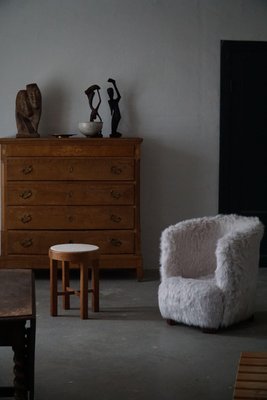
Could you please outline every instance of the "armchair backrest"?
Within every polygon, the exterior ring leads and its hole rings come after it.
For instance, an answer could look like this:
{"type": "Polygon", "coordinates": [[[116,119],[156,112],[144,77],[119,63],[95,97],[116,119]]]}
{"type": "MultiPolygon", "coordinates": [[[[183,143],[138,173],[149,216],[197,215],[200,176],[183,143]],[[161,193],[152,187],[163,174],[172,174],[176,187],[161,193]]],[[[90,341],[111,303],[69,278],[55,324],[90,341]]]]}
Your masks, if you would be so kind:
{"type": "MultiPolygon", "coordinates": [[[[161,253],[160,257],[161,271],[161,278],[164,279],[173,276],[181,276],[187,278],[197,278],[215,273],[218,280],[225,281],[222,277],[222,274],[226,274],[224,260],[219,250],[223,246],[228,246],[234,238],[239,238],[243,235],[248,238],[250,235],[255,236],[255,240],[259,243],[263,233],[263,226],[256,217],[245,217],[232,214],[230,215],[219,215],[212,217],[206,217],[187,220],[176,224],[169,227],[162,232],[160,246],[161,253]],[[217,269],[221,269],[221,274],[217,269]]],[[[259,253],[259,244],[249,252],[250,256],[254,253],[253,259],[257,262],[254,255],[259,253]]]]}
{"type": "Polygon", "coordinates": [[[215,272],[216,266],[216,254],[215,256],[216,245],[221,233],[221,229],[218,223],[218,218],[214,217],[204,217],[183,221],[169,227],[162,232],[161,239],[161,256],[160,258],[162,279],[172,276],[181,276],[187,278],[197,278],[204,275],[208,275],[215,272]]]}

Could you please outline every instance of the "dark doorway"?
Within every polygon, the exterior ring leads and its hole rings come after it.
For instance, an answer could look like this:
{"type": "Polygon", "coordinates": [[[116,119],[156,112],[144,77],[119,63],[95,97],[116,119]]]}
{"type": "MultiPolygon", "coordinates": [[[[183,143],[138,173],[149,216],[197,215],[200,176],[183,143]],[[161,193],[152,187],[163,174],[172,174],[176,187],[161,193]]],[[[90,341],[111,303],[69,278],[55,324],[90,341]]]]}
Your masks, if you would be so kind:
{"type": "Polygon", "coordinates": [[[267,42],[237,41],[221,41],[221,98],[220,121],[220,167],[219,190],[219,213],[235,213],[250,216],[258,216],[266,227],[266,231],[261,247],[261,265],[267,266],[267,42]]]}

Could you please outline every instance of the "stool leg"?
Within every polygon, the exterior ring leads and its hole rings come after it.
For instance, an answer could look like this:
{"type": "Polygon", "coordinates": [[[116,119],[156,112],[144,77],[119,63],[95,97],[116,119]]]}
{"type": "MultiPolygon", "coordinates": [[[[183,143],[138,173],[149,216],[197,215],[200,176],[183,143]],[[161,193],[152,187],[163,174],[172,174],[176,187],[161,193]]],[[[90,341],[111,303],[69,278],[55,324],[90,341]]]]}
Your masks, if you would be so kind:
{"type": "Polygon", "coordinates": [[[93,260],[92,263],[92,310],[95,312],[99,312],[99,261],[97,260],[93,260]]]}
{"type": "Polygon", "coordinates": [[[62,290],[64,294],[63,295],[63,309],[67,310],[70,309],[70,295],[67,291],[67,287],[68,288],[70,284],[69,275],[69,262],[65,261],[62,261],[62,290]]]}
{"type": "Polygon", "coordinates": [[[50,258],[50,312],[51,316],[57,316],[57,261],[50,258]]]}
{"type": "Polygon", "coordinates": [[[84,264],[80,264],[80,315],[82,319],[87,319],[88,317],[88,266],[83,263],[84,264]]]}

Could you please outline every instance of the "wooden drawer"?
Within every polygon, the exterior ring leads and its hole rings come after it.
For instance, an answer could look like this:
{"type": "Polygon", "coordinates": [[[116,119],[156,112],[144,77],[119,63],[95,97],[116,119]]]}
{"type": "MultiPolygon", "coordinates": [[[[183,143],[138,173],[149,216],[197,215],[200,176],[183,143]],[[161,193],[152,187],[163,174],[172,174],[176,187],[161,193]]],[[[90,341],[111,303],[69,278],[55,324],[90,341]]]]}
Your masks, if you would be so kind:
{"type": "Polygon", "coordinates": [[[79,229],[134,229],[134,207],[128,206],[48,206],[9,206],[7,209],[7,216],[6,221],[7,229],[79,229]]]}
{"type": "Polygon", "coordinates": [[[51,158],[47,157],[33,158],[14,158],[16,157],[7,159],[7,180],[48,180],[52,181],[59,180],[134,180],[134,159],[112,158],[51,158]]]}
{"type": "Polygon", "coordinates": [[[95,157],[129,157],[134,158],[137,148],[143,140],[137,138],[133,139],[119,138],[114,139],[106,138],[97,139],[93,138],[88,139],[86,138],[58,139],[46,137],[36,139],[26,138],[27,139],[17,138],[7,138],[1,139],[1,148],[3,157],[68,157],[82,157],[86,156],[95,157]]]}
{"type": "Polygon", "coordinates": [[[104,205],[111,204],[127,205],[134,204],[134,185],[132,184],[95,182],[71,182],[50,182],[39,182],[31,181],[27,182],[9,181],[7,184],[7,205],[65,205],[104,205]]]}
{"type": "Polygon", "coordinates": [[[117,230],[117,231],[57,231],[8,231],[8,247],[7,251],[9,255],[23,255],[27,254],[29,255],[42,254],[47,255],[49,247],[55,244],[66,243],[88,243],[98,245],[101,250],[101,254],[130,254],[134,252],[134,240],[135,236],[132,231],[121,231],[117,230]]]}

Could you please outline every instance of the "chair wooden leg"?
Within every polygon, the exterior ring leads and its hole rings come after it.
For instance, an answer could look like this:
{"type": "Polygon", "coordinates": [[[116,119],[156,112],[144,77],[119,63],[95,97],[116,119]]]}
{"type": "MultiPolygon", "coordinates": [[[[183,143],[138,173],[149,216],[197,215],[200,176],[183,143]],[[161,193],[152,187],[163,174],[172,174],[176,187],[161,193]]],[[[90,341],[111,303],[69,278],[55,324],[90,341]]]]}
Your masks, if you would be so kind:
{"type": "Polygon", "coordinates": [[[217,328],[201,328],[202,332],[205,333],[211,334],[215,334],[217,333],[219,329],[217,328]]]}
{"type": "Polygon", "coordinates": [[[176,325],[176,322],[174,320],[170,319],[166,319],[167,324],[171,326],[176,325]]]}
{"type": "Polygon", "coordinates": [[[12,348],[14,352],[14,370],[13,368],[14,374],[14,399],[24,400],[28,400],[28,374],[27,361],[26,340],[26,334],[25,321],[23,321],[19,324],[17,324],[16,328],[17,332],[15,336],[12,344],[12,348]]]}
{"type": "Polygon", "coordinates": [[[82,319],[87,319],[88,317],[88,266],[85,264],[80,264],[80,315],[82,319]]]}
{"type": "Polygon", "coordinates": [[[136,271],[137,275],[137,279],[138,281],[142,281],[144,277],[144,272],[142,266],[142,264],[138,266],[136,271]]]}
{"type": "Polygon", "coordinates": [[[51,316],[57,316],[57,261],[52,259],[50,259],[50,312],[51,316]]]}
{"type": "Polygon", "coordinates": [[[62,282],[63,300],[63,309],[67,310],[70,309],[70,295],[67,291],[67,289],[70,285],[69,274],[69,262],[66,261],[62,261],[62,282]]]}
{"type": "Polygon", "coordinates": [[[92,308],[93,312],[99,312],[99,261],[97,260],[93,260],[92,263],[92,308]]]}

